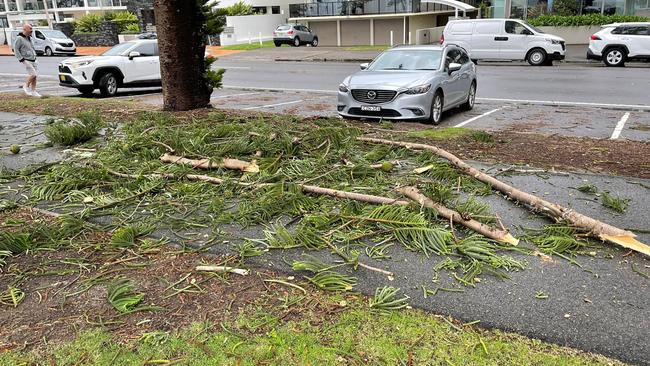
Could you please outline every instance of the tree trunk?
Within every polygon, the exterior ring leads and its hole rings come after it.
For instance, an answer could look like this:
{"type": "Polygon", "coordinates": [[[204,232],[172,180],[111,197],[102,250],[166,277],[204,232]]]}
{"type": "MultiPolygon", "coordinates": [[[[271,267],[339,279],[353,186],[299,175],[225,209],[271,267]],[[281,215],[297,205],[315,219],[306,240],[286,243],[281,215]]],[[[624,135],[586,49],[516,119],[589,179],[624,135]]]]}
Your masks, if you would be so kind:
{"type": "Polygon", "coordinates": [[[205,20],[205,16],[202,10],[202,2],[197,0],[155,0],[154,5],[160,60],[161,73],[163,90],[164,110],[179,111],[209,107],[212,88],[204,78],[206,64],[204,59],[205,49],[205,36],[202,31],[205,20]]]}

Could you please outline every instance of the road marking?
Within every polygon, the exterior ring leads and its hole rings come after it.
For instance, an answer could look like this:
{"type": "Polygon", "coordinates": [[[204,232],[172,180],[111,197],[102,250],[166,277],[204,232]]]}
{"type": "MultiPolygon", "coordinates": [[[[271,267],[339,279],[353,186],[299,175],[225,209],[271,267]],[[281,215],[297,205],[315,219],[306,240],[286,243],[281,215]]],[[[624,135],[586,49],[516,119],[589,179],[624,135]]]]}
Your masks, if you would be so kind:
{"type": "Polygon", "coordinates": [[[220,66],[216,65],[215,64],[214,69],[227,69],[225,70],[232,69],[239,69],[248,70],[252,68],[250,67],[232,66],[220,66]]]}
{"type": "Polygon", "coordinates": [[[303,101],[304,100],[297,100],[295,101],[286,102],[280,103],[267,105],[244,108],[242,109],[245,110],[249,110],[265,108],[269,108],[273,107],[286,105],[291,104],[299,103],[303,101]]]}
{"type": "Polygon", "coordinates": [[[611,139],[618,139],[623,129],[625,124],[629,118],[630,114],[629,112],[626,112],[619,121],[616,126],[610,138],[611,139]]]}
{"type": "Polygon", "coordinates": [[[502,107],[501,107],[489,111],[477,116],[471,118],[454,126],[455,127],[462,127],[474,121],[483,117],[492,114],[504,108],[502,107]]]}
{"type": "Polygon", "coordinates": [[[335,90],[329,90],[311,89],[289,88],[264,87],[257,87],[237,86],[233,86],[229,85],[227,86],[223,86],[223,88],[232,89],[252,90],[263,91],[288,91],[305,92],[322,93],[331,94],[335,94],[338,92],[335,90]]]}
{"type": "MultiPolygon", "coordinates": [[[[22,74],[4,73],[0,73],[0,76],[19,77],[25,78],[25,80],[27,76],[26,74],[22,74]]],[[[38,75],[37,79],[53,79],[58,80],[58,76],[44,75],[38,75]]]]}
{"type": "Polygon", "coordinates": [[[231,97],[242,96],[250,95],[254,95],[261,94],[258,92],[252,92],[250,93],[241,93],[237,94],[225,95],[211,97],[211,99],[215,99],[231,97]]]}
{"type": "Polygon", "coordinates": [[[505,102],[524,103],[534,104],[551,105],[583,106],[604,107],[616,108],[639,109],[650,110],[650,105],[641,105],[619,104],[600,103],[590,102],[574,102],[556,101],[534,100],[506,99],[498,98],[476,98],[476,100],[505,102]]]}

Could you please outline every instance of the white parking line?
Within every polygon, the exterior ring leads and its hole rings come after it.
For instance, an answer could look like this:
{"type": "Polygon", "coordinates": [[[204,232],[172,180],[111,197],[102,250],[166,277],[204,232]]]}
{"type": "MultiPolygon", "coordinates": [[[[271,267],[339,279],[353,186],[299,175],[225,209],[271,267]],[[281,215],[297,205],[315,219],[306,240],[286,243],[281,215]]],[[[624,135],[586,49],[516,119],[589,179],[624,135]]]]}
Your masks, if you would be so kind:
{"type": "Polygon", "coordinates": [[[601,103],[591,102],[579,102],[557,101],[535,100],[506,99],[501,98],[476,98],[476,100],[505,102],[524,103],[534,104],[551,105],[585,106],[601,107],[620,108],[637,109],[650,110],[650,105],[640,105],[618,104],[601,103]]]}
{"type": "Polygon", "coordinates": [[[498,111],[504,108],[505,107],[501,107],[489,111],[477,116],[471,118],[454,126],[455,127],[462,127],[472,122],[485,116],[489,115],[498,111]]]}
{"type": "Polygon", "coordinates": [[[616,126],[610,138],[611,139],[618,139],[625,125],[625,124],[629,118],[630,114],[629,112],[626,112],[619,121],[616,126]]]}
{"type": "Polygon", "coordinates": [[[250,95],[254,95],[261,94],[258,92],[252,92],[250,93],[241,93],[237,94],[223,95],[211,97],[211,99],[217,99],[230,97],[243,96],[250,95]]]}
{"type": "Polygon", "coordinates": [[[223,88],[232,89],[252,90],[267,91],[288,91],[305,92],[322,93],[331,94],[335,94],[338,92],[335,90],[329,90],[311,89],[289,88],[264,87],[238,86],[227,85],[229,86],[223,86],[223,88]]]}
{"type": "Polygon", "coordinates": [[[295,101],[286,102],[280,103],[267,105],[244,108],[242,109],[245,110],[251,110],[255,109],[268,108],[285,105],[299,103],[303,101],[304,100],[297,100],[295,101]]]}

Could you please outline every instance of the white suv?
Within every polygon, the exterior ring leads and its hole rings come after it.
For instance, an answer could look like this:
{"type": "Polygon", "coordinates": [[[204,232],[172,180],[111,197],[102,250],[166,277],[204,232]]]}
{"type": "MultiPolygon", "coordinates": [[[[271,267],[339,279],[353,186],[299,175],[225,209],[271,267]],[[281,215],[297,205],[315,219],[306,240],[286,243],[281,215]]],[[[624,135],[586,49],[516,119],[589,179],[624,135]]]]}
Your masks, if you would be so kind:
{"type": "Polygon", "coordinates": [[[593,35],[592,34],[587,55],[587,59],[602,60],[606,66],[624,66],[625,62],[629,60],[650,60],[650,22],[644,22],[642,23],[618,23],[603,25],[601,30],[593,35]]]}
{"type": "Polygon", "coordinates": [[[66,59],[59,64],[59,84],[62,86],[76,88],[83,94],[88,95],[92,94],[95,89],[99,89],[102,96],[114,96],[119,88],[128,87],[148,87],[161,85],[161,78],[158,46],[156,40],[135,40],[116,45],[99,56],[92,56],[66,59]]]}

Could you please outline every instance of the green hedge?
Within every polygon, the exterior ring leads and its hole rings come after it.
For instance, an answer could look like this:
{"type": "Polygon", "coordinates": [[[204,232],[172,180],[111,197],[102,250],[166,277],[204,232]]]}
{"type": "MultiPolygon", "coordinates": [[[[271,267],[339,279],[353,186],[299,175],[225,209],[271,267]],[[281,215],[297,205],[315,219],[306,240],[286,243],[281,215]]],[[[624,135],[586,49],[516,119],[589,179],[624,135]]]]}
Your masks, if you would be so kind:
{"type": "Polygon", "coordinates": [[[538,26],[582,26],[601,25],[613,23],[636,22],[644,22],[648,21],[648,18],[640,16],[620,15],[612,15],[590,14],[588,15],[567,16],[553,15],[544,15],[534,18],[529,18],[528,21],[531,25],[538,26]]]}

